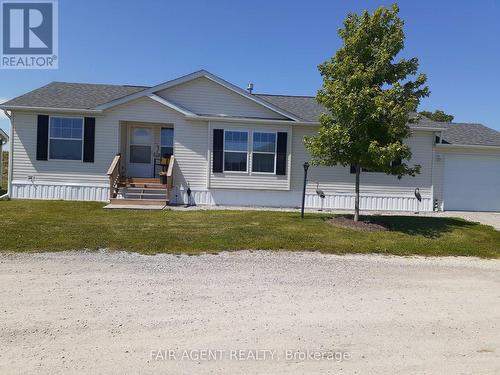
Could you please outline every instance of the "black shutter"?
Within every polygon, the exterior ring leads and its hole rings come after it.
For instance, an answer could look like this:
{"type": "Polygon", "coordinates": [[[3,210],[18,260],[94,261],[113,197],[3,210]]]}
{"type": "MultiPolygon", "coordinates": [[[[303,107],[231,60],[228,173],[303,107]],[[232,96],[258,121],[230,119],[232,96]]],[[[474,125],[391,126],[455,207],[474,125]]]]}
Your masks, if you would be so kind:
{"type": "Polygon", "coordinates": [[[224,133],[224,129],[213,129],[213,158],[212,169],[213,173],[223,173],[223,153],[224,133]]]}
{"type": "Polygon", "coordinates": [[[83,162],[94,162],[95,138],[95,118],[89,117],[84,117],[84,134],[83,157],[83,162]]]}
{"type": "Polygon", "coordinates": [[[37,122],[37,143],[36,156],[36,160],[47,160],[48,156],[48,145],[49,123],[49,115],[38,115],[37,122]]]}
{"type": "Polygon", "coordinates": [[[350,172],[351,174],[355,174],[356,172],[356,167],[354,165],[350,165],[350,172]]]}
{"type": "Polygon", "coordinates": [[[287,163],[287,132],[278,132],[277,137],[277,152],[276,171],[276,175],[286,175],[287,163]]]}

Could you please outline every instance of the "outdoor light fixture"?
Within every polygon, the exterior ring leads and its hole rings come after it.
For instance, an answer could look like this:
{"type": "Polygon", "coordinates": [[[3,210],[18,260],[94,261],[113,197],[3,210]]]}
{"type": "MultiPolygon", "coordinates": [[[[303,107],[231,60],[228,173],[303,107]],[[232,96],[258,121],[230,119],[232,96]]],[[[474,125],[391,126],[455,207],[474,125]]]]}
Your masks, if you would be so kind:
{"type": "Polygon", "coordinates": [[[303,192],[302,199],[301,216],[302,220],[304,218],[304,214],[305,198],[306,191],[307,177],[307,173],[309,168],[309,164],[307,161],[303,164],[304,172],[304,177],[303,192]]]}

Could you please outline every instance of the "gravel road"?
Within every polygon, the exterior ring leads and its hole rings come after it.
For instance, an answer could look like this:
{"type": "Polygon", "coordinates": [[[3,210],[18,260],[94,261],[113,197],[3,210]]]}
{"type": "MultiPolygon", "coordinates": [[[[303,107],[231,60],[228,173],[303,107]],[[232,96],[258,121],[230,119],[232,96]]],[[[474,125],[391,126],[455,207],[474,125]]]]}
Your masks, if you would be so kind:
{"type": "Polygon", "coordinates": [[[33,254],[0,254],[0,373],[86,373],[252,374],[257,373],[296,374],[496,374],[500,373],[500,261],[465,258],[410,258],[369,255],[338,256],[314,253],[266,252],[239,252],[200,256],[168,255],[144,256],[130,253],[101,251],[33,254]]]}

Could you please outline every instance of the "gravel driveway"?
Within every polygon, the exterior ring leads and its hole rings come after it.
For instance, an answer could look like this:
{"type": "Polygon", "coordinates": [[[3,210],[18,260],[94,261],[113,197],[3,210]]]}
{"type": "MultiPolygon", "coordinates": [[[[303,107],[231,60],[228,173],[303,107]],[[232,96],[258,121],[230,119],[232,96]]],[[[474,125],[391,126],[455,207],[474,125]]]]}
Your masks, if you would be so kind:
{"type": "Polygon", "coordinates": [[[0,255],[0,373],[211,373],[250,374],[254,373],[409,374],[500,374],[500,261],[465,258],[409,258],[359,255],[339,256],[313,253],[265,252],[240,252],[198,256],[157,255],[150,256],[105,251],[89,253],[77,252],[11,255],[0,255]]]}

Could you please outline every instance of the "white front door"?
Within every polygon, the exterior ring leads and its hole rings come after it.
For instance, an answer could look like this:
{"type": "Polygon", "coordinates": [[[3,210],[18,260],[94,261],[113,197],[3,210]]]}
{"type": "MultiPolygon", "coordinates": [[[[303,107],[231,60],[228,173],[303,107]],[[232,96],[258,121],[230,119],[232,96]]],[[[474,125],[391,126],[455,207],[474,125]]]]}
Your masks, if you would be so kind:
{"type": "Polygon", "coordinates": [[[153,145],[154,139],[152,127],[138,126],[131,126],[129,129],[129,152],[127,172],[127,177],[140,177],[153,178],[153,145]]]}

